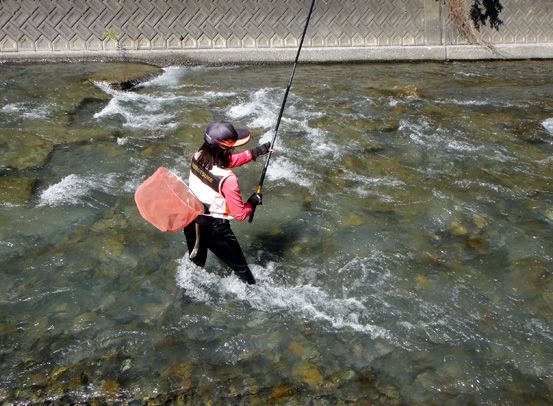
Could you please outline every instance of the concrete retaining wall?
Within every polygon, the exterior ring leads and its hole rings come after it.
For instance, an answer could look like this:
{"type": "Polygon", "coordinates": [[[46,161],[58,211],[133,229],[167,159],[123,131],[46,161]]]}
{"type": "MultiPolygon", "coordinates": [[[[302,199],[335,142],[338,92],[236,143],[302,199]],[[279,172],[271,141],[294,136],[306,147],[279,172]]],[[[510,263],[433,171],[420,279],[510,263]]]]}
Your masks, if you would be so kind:
{"type": "MultiPolygon", "coordinates": [[[[181,0],[72,0],[0,0],[0,60],[120,59],[156,62],[160,64],[187,63],[277,62],[293,60],[311,2],[307,0],[201,0],[197,1],[181,0]]],[[[504,22],[498,32],[484,26],[480,32],[483,39],[493,44],[494,54],[487,47],[467,45],[452,22],[445,0],[317,0],[302,52],[303,61],[431,60],[507,58],[553,58],[553,8],[550,0],[501,0],[505,10],[500,15],[504,22]]]]}

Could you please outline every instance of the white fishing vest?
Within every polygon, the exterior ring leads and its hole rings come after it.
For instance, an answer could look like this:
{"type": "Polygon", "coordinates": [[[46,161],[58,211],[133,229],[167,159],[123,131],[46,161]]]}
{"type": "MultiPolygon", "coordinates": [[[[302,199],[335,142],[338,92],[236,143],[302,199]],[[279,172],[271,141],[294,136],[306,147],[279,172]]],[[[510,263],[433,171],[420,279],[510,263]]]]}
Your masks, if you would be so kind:
{"type": "Polygon", "coordinates": [[[230,169],[225,169],[215,166],[210,171],[202,167],[196,160],[198,153],[192,158],[189,182],[189,187],[196,196],[207,208],[207,214],[215,218],[234,219],[231,214],[224,197],[221,191],[221,187],[224,180],[233,173],[230,169]]]}

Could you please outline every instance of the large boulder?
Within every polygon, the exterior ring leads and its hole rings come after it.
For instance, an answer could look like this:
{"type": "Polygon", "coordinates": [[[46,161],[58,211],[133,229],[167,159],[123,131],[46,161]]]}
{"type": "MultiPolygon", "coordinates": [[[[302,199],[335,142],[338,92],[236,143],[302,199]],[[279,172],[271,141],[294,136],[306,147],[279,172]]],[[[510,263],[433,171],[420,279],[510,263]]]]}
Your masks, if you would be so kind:
{"type": "Polygon", "coordinates": [[[102,69],[89,76],[88,79],[93,82],[108,82],[115,90],[128,90],[142,82],[149,80],[163,72],[162,68],[142,63],[109,63],[102,69]]]}

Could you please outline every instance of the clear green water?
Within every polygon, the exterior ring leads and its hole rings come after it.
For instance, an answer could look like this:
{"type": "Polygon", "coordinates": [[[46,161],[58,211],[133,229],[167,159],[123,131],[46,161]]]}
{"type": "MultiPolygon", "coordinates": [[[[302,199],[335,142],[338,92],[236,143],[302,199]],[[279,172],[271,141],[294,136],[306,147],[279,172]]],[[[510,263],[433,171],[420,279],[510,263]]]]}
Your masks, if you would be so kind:
{"type": "MultiPolygon", "coordinates": [[[[252,129],[254,145],[270,139],[291,66],[201,67],[168,67],[161,76],[126,94],[85,79],[106,64],[0,65],[0,403],[9,404],[125,403],[134,404],[249,404],[544,405],[553,403],[553,155],[553,61],[520,62],[327,65],[299,65],[264,188],[264,201],[252,224],[235,222],[233,227],[259,282],[250,290],[212,257],[202,271],[189,263],[182,233],[161,233],[140,217],[132,199],[135,188],[160,165],[187,177],[189,157],[201,145],[204,128],[213,120],[224,119],[252,129]]],[[[244,197],[255,191],[264,162],[258,161],[236,170],[244,197]]]]}

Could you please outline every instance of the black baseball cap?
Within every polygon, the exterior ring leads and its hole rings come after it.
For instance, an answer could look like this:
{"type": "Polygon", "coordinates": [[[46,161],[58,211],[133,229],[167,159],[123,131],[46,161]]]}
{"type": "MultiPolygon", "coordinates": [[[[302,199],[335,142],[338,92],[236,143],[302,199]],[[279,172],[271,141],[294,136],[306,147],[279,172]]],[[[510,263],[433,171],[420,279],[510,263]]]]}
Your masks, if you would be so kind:
{"type": "Polygon", "coordinates": [[[250,131],[246,129],[235,129],[231,123],[223,121],[217,121],[210,124],[207,128],[204,138],[211,148],[224,150],[243,145],[250,141],[251,135],[250,131]]]}

